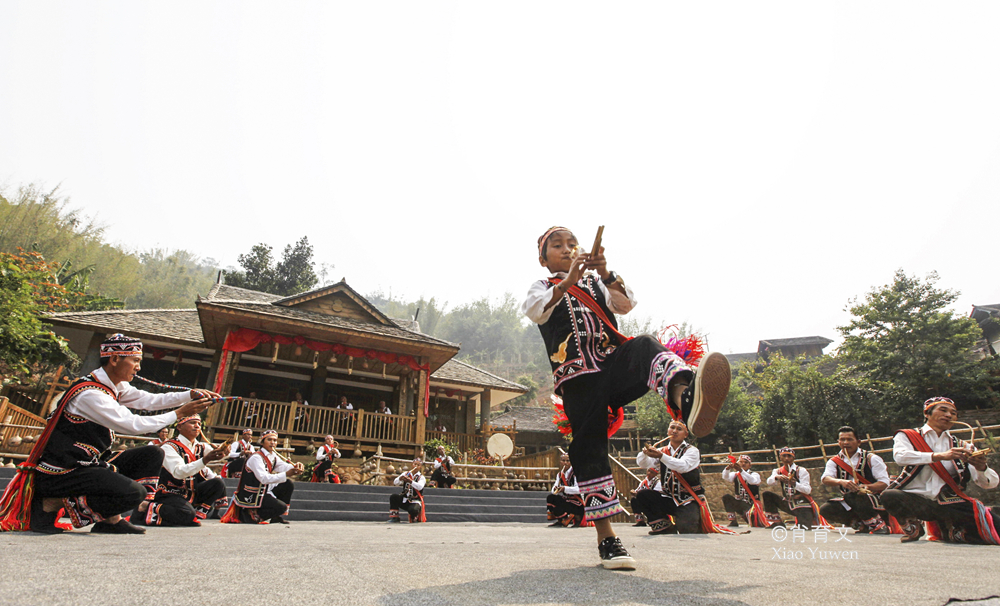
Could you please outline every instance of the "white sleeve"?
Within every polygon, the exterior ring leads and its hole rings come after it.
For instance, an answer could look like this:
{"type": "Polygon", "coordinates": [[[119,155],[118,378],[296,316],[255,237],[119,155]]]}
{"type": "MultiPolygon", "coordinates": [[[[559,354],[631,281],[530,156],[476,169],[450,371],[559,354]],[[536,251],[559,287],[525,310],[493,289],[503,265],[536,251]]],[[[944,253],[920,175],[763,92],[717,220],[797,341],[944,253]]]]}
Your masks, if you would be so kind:
{"type": "Polygon", "coordinates": [[[566,485],[564,488],[564,494],[577,495],[581,493],[574,476],[574,480],[572,485],[566,485]]]}
{"type": "Polygon", "coordinates": [[[616,290],[612,290],[607,288],[598,275],[597,280],[599,288],[603,293],[609,309],[616,314],[625,314],[631,311],[638,303],[631,288],[626,285],[624,294],[616,290]]]}
{"type": "Polygon", "coordinates": [[[177,416],[173,411],[155,416],[141,416],[135,415],[104,392],[92,388],[79,394],[67,405],[66,410],[72,414],[76,414],[119,433],[139,435],[153,433],[177,420],[177,416]]]}
{"type": "Polygon", "coordinates": [[[339,449],[333,448],[332,451],[334,454],[334,458],[340,458],[341,456],[339,449]]]}
{"type": "Polygon", "coordinates": [[[522,304],[521,310],[523,314],[536,324],[545,324],[549,319],[555,306],[553,305],[546,310],[545,307],[552,299],[555,295],[555,291],[547,280],[540,280],[533,283],[529,289],[526,299],[522,304]]]}
{"type": "Polygon", "coordinates": [[[724,482],[729,482],[733,481],[734,473],[727,468],[722,469],[722,478],[724,482]]]}
{"type": "Polygon", "coordinates": [[[823,474],[821,475],[821,479],[828,477],[836,478],[836,470],[837,466],[832,457],[826,462],[823,474]]]}
{"type": "Polygon", "coordinates": [[[657,459],[654,459],[646,455],[644,452],[640,451],[637,455],[636,462],[638,466],[644,469],[648,469],[652,467],[657,463],[657,459]]]}
{"type": "Polygon", "coordinates": [[[933,453],[926,452],[922,452],[915,450],[909,440],[903,432],[897,432],[893,439],[893,457],[895,462],[900,466],[915,465],[926,465],[931,463],[933,453]]]}
{"type": "Polygon", "coordinates": [[[326,455],[323,446],[321,446],[318,450],[317,448],[316,459],[318,461],[322,461],[324,460],[326,455]]]}
{"type": "Polygon", "coordinates": [[[686,473],[698,467],[700,463],[700,451],[695,447],[689,447],[680,458],[675,457],[665,454],[660,458],[660,462],[669,469],[681,473],[686,473]]]}
{"type": "Polygon", "coordinates": [[[286,474],[282,471],[278,473],[268,473],[261,456],[254,456],[249,458],[246,464],[246,468],[250,469],[257,478],[260,483],[265,484],[279,484],[284,482],[287,478],[286,474]]]}
{"type": "Polygon", "coordinates": [[[441,464],[440,460],[436,459],[435,458],[434,465],[434,469],[436,469],[440,468],[442,464],[441,464]]]}
{"type": "Polygon", "coordinates": [[[422,474],[418,474],[418,478],[412,481],[412,487],[417,491],[421,491],[426,484],[426,478],[422,474]]]}
{"type": "Polygon", "coordinates": [[[127,383],[122,382],[116,386],[119,392],[118,402],[123,406],[139,410],[159,410],[169,408],[175,408],[191,400],[190,391],[155,394],[138,389],[127,383]]]}
{"type": "Polygon", "coordinates": [[[406,473],[402,474],[401,474],[395,478],[394,483],[394,484],[398,486],[403,484],[403,478],[405,474],[406,473]]]}
{"type": "Polygon", "coordinates": [[[741,474],[746,482],[751,485],[759,485],[761,481],[760,473],[754,472],[742,471],[741,474]]]}
{"type": "Polygon", "coordinates": [[[871,468],[876,482],[883,482],[889,485],[890,481],[886,465],[881,457],[875,454],[871,454],[871,468]]]}
{"type": "Polygon", "coordinates": [[[181,456],[174,447],[167,445],[160,446],[164,453],[163,467],[176,479],[181,480],[188,478],[196,474],[206,467],[202,459],[197,459],[191,463],[185,464],[181,456]]]}
{"type": "Polygon", "coordinates": [[[995,470],[988,467],[985,471],[981,472],[974,467],[969,465],[972,480],[980,487],[986,489],[992,489],[997,487],[1000,482],[1000,477],[995,470]]]}
{"type": "Polygon", "coordinates": [[[807,469],[798,466],[799,473],[798,476],[799,480],[796,484],[795,489],[804,494],[811,494],[811,488],[810,475],[807,469]]]}
{"type": "Polygon", "coordinates": [[[240,442],[236,441],[231,444],[227,458],[232,459],[239,458],[240,455],[239,450],[240,446],[240,442]]]}
{"type": "Polygon", "coordinates": [[[777,481],[776,477],[778,474],[779,469],[775,468],[770,475],[767,480],[767,485],[774,485],[777,481]]]}

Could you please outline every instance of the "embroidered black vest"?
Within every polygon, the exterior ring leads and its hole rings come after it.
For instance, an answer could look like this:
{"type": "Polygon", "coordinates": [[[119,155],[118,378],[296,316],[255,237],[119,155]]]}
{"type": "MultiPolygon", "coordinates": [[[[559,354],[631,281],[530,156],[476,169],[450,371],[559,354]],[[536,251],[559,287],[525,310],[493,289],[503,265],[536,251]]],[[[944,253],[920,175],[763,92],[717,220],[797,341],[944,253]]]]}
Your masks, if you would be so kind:
{"type": "MultiPolygon", "coordinates": [[[[903,467],[895,479],[890,482],[889,489],[903,489],[926,465],[909,465],[903,467]]],[[[952,461],[957,471],[957,477],[953,472],[952,477],[964,492],[971,477],[971,472],[967,464],[960,460],[952,461]]],[[[946,483],[942,488],[937,498],[939,503],[956,503],[964,500],[956,495],[946,483]]],[[[960,443],[956,436],[949,434],[952,448],[958,447],[960,443]]],[[[915,430],[920,433],[920,427],[915,430]]]]}
{"type": "MultiPolygon", "coordinates": [[[[247,467],[241,477],[236,491],[234,495],[234,501],[238,506],[246,508],[257,509],[261,506],[264,498],[267,493],[267,489],[268,485],[262,484],[255,474],[247,467]]],[[[262,449],[249,456],[252,458],[258,456],[263,460],[267,473],[273,473],[274,466],[262,449]]]]}
{"type": "MultiPolygon", "coordinates": [[[[673,471],[661,464],[660,474],[662,493],[673,499],[676,505],[683,505],[695,499],[677,479],[673,471]]],[[[697,495],[704,495],[704,490],[700,482],[700,466],[688,472],[679,475],[683,478],[697,495]]],[[[680,459],[691,445],[684,441],[674,454],[669,455],[680,459]]]]}
{"type": "MultiPolygon", "coordinates": [[[[61,475],[79,467],[92,466],[109,467],[105,460],[115,439],[115,433],[108,428],[79,416],[64,411],[58,419],[37,466],[39,472],[54,475],[61,475]]],[[[73,398],[85,391],[97,389],[116,401],[117,397],[112,389],[101,383],[91,374],[75,380],[66,391],[63,397],[73,398]]]]}
{"type": "MultiPolygon", "coordinates": [[[[734,483],[736,499],[750,503],[752,502],[740,479],[740,472],[735,472],[734,483]]],[[[747,486],[753,496],[753,498],[759,500],[760,497],[759,492],[759,485],[746,482],[747,486]]]]}
{"type": "Polygon", "coordinates": [[[435,458],[440,464],[440,468],[443,472],[447,474],[451,474],[451,465],[447,456],[440,458],[442,457],[435,458]]]}
{"type": "MultiPolygon", "coordinates": [[[[173,476],[164,466],[161,470],[157,489],[157,493],[172,494],[180,496],[189,502],[193,502],[195,487],[206,480],[203,470],[185,479],[179,479],[173,476]]],[[[195,444],[194,450],[189,453],[188,449],[176,439],[165,442],[164,447],[173,448],[181,457],[185,464],[189,464],[204,456],[206,449],[206,444],[199,442],[195,444]]]]}
{"type": "Polygon", "coordinates": [[[403,492],[403,503],[416,502],[421,502],[422,491],[418,491],[414,489],[413,484],[415,482],[419,482],[422,477],[421,472],[416,472],[411,477],[413,481],[406,483],[403,492]]]}
{"type": "MultiPolygon", "coordinates": [[[[872,483],[876,482],[872,469],[870,457],[871,453],[860,449],[858,450],[859,458],[858,463],[853,466],[858,476],[863,478],[872,483]]],[[[854,475],[848,472],[838,465],[835,465],[836,475],[837,479],[846,479],[852,481],[856,480],[854,475]]],[[[842,451],[837,455],[850,467],[849,457],[842,451]]],[[[841,492],[845,494],[850,491],[843,487],[839,487],[841,492]]]]}
{"type": "MultiPolygon", "coordinates": [[[[615,349],[615,341],[596,314],[568,293],[554,305],[549,321],[538,325],[552,367],[555,390],[560,393],[560,386],[564,381],[576,376],[600,371],[605,360],[615,349]]],[[[593,297],[617,330],[617,321],[607,304],[594,275],[587,275],[576,285],[593,297]]],[[[549,289],[554,286],[548,282],[549,289]]]]}
{"type": "MultiPolygon", "coordinates": [[[[788,467],[788,475],[793,481],[786,483],[782,483],[781,488],[783,498],[788,501],[790,508],[797,508],[809,504],[809,496],[796,490],[796,485],[800,480],[800,476],[799,472],[801,468],[793,463],[794,467],[788,467]]],[[[778,470],[782,469],[787,467],[783,466],[778,470]]]]}

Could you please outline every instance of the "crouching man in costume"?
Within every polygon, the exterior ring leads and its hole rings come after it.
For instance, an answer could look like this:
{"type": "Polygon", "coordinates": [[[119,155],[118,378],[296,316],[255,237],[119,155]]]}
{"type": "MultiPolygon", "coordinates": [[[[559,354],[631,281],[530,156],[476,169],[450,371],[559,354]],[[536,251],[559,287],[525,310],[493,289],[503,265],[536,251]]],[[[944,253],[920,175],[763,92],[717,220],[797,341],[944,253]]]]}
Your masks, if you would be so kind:
{"type": "Polygon", "coordinates": [[[843,497],[831,499],[819,509],[821,516],[828,521],[855,527],[857,532],[865,534],[889,534],[888,517],[878,495],[889,485],[887,466],[879,455],[862,450],[856,431],[851,427],[845,426],[838,429],[838,441],[841,451],[827,462],[821,480],[823,484],[838,487],[843,497]]]}
{"type": "Polygon", "coordinates": [[[434,466],[434,470],[430,479],[437,488],[452,488],[457,480],[452,471],[455,464],[454,459],[447,454],[444,446],[438,446],[434,466]]]}
{"type": "Polygon", "coordinates": [[[637,465],[647,469],[659,463],[661,470],[661,491],[643,491],[636,494],[632,501],[633,512],[644,516],[651,529],[649,534],[685,534],[702,532],[700,509],[698,497],[705,494],[700,482],[700,451],[685,441],[688,434],[687,427],[681,421],[671,421],[667,431],[669,442],[663,450],[648,445],[637,456],[637,465]]]}
{"type": "Polygon", "coordinates": [[[948,431],[956,420],[957,411],[953,400],[937,396],[924,402],[925,423],[920,429],[903,429],[894,436],[893,458],[902,468],[898,476],[880,496],[887,512],[898,520],[903,530],[902,542],[916,541],[924,534],[923,522],[927,522],[931,538],[955,542],[1000,545],[1000,518],[996,508],[989,508],[966,494],[965,489],[970,479],[984,489],[995,489],[1000,482],[997,472],[987,467],[985,456],[971,456],[973,451],[948,431]]]}
{"type": "Polygon", "coordinates": [[[229,508],[221,519],[221,523],[288,523],[282,516],[287,514],[294,486],[288,478],[296,476],[304,471],[304,466],[300,463],[292,464],[287,462],[276,453],[278,435],[276,431],[266,429],[261,435],[261,448],[249,457],[237,488],[229,508]]]}
{"type": "Polygon", "coordinates": [[[633,508],[633,514],[636,520],[635,527],[644,527],[648,525],[643,515],[634,511],[634,497],[639,493],[645,491],[661,491],[661,483],[659,479],[660,471],[660,465],[657,463],[646,470],[646,475],[636,488],[631,491],[633,498],[630,504],[633,508]]]}
{"type": "Polygon", "coordinates": [[[422,491],[426,484],[427,480],[421,473],[423,462],[422,457],[418,456],[413,459],[413,468],[399,475],[394,481],[395,485],[404,487],[402,492],[390,495],[389,523],[400,523],[399,510],[404,509],[409,513],[409,523],[426,522],[422,491]]]}
{"type": "Polygon", "coordinates": [[[341,457],[341,453],[337,447],[337,441],[330,435],[325,436],[325,443],[317,449],[316,458],[317,462],[313,469],[313,473],[310,482],[333,483],[340,484],[340,478],[333,470],[334,460],[341,457]]]}
{"type": "Polygon", "coordinates": [[[766,518],[771,526],[784,526],[779,510],[794,516],[798,526],[811,530],[818,523],[818,514],[811,496],[810,472],[794,463],[795,455],[794,451],[786,446],[779,451],[779,456],[782,466],[773,470],[767,481],[768,486],[780,483],[781,495],[770,492],[765,492],[762,499],[766,518]]]}
{"type": "Polygon", "coordinates": [[[567,527],[571,525],[580,526],[584,523],[584,507],[575,475],[568,454],[564,453],[560,457],[561,468],[550,492],[546,499],[547,503],[547,519],[552,521],[551,527],[567,527]]]}
{"type": "Polygon", "coordinates": [[[733,482],[735,496],[727,493],[723,495],[722,501],[729,520],[729,527],[736,528],[740,526],[736,516],[742,516],[751,527],[768,527],[768,523],[765,517],[760,499],[759,487],[761,480],[759,473],[750,471],[752,462],[750,456],[744,454],[739,456],[735,463],[730,459],[730,463],[722,472],[722,478],[724,482],[733,482]]]}
{"type": "Polygon", "coordinates": [[[209,407],[216,394],[199,390],[177,393],[154,394],[133,388],[129,383],[141,368],[142,343],[117,333],[100,345],[101,367],[72,383],[63,395],[31,453],[7,488],[0,503],[0,530],[30,530],[46,533],[61,532],[55,525],[58,510],[64,509],[77,529],[94,523],[92,532],[118,534],[146,532],[120,516],[153,498],[163,459],[163,452],[158,446],[147,446],[111,453],[115,431],[135,435],[153,433],[182,417],[198,413],[209,407]],[[177,407],[175,411],[148,417],[135,415],[128,409],[159,410],[177,407]]]}
{"type": "Polygon", "coordinates": [[[594,522],[598,544],[598,554],[605,569],[634,569],[635,562],[613,530],[610,518],[623,512],[608,460],[608,437],[621,425],[622,407],[653,390],[662,398],[672,418],[686,422],[697,437],[706,435],[712,431],[729,389],[732,376],[727,359],[715,351],[704,358],[695,374],[693,357],[690,362],[649,334],[630,339],[619,332],[615,314],[629,313],[638,302],[632,291],[616,273],[609,270],[603,247],[597,241],[595,250],[583,253],[573,232],[557,225],[546,230],[537,240],[537,257],[550,276],[532,283],[522,307],[522,313],[538,326],[552,367],[555,394],[561,397],[565,413],[572,428],[573,437],[569,452],[582,494],[587,522],[594,522]]]}
{"type": "Polygon", "coordinates": [[[216,501],[226,496],[226,488],[222,479],[207,467],[207,463],[222,459],[229,450],[225,448],[213,449],[211,445],[197,441],[201,430],[201,417],[194,415],[179,420],[177,425],[179,436],[161,446],[164,457],[157,490],[152,503],[142,503],[130,519],[133,523],[154,526],[199,526],[201,520],[205,519],[216,501]]]}
{"type": "Polygon", "coordinates": [[[231,445],[227,458],[228,460],[224,469],[224,477],[233,478],[240,478],[245,466],[246,461],[256,450],[252,443],[253,436],[253,432],[250,428],[243,430],[240,440],[231,445]]]}

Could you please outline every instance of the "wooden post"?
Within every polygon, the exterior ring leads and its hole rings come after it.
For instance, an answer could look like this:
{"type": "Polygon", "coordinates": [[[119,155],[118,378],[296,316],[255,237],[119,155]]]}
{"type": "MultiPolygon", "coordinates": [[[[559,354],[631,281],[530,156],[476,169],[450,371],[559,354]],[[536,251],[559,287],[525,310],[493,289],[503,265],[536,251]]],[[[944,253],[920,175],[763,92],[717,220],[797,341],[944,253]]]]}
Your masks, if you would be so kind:
{"type": "Polygon", "coordinates": [[[407,390],[406,383],[410,375],[403,375],[401,372],[398,382],[396,408],[396,414],[402,416],[406,416],[406,394],[407,390]]]}
{"type": "Polygon", "coordinates": [[[778,456],[778,452],[776,447],[777,446],[772,444],[772,448],[775,458],[776,464],[780,467],[781,463],[780,461],[780,457],[778,456]]]}
{"type": "Polygon", "coordinates": [[[356,426],[355,437],[360,440],[362,436],[362,426],[364,421],[365,411],[362,409],[358,409],[356,412],[357,417],[356,422],[356,426]]]}
{"type": "MultiPolygon", "coordinates": [[[[428,372],[424,370],[420,370],[416,392],[415,407],[414,413],[415,419],[415,427],[413,441],[417,444],[423,444],[426,439],[426,424],[425,405],[424,398],[429,378],[428,372]]],[[[420,364],[423,364],[425,358],[420,358],[420,364]]]]}
{"type": "Polygon", "coordinates": [[[491,412],[491,398],[492,394],[491,390],[487,389],[482,392],[480,399],[480,429],[482,441],[482,448],[485,449],[487,440],[489,439],[489,429],[490,425],[489,421],[491,412]]]}
{"type": "Polygon", "coordinates": [[[866,433],[866,438],[868,442],[870,450],[870,451],[874,452],[875,448],[874,447],[873,442],[870,436],[870,434],[866,433]]]}
{"type": "Polygon", "coordinates": [[[298,405],[296,401],[292,401],[289,407],[289,414],[286,425],[286,432],[293,432],[298,405]]]}
{"type": "Polygon", "coordinates": [[[820,439],[819,444],[820,449],[824,460],[824,464],[827,460],[827,454],[822,439],[820,439]]]}

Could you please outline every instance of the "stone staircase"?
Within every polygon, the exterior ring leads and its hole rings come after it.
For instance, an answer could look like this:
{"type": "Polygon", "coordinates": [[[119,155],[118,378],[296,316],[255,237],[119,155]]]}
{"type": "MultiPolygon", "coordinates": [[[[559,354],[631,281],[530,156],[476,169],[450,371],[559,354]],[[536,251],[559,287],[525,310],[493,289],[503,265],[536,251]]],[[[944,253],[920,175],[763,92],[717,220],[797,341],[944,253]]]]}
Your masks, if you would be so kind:
{"type": "MultiPolygon", "coordinates": [[[[546,523],[546,491],[510,491],[445,489],[427,488],[424,493],[428,522],[478,522],[501,523],[511,522],[546,523]]],[[[387,520],[389,495],[399,491],[399,487],[325,484],[295,482],[289,521],[359,521],[382,522],[387,520]]],[[[5,487],[14,475],[14,469],[0,467],[0,486],[5,487]]],[[[237,480],[225,479],[229,496],[236,489],[237,480]]]]}

